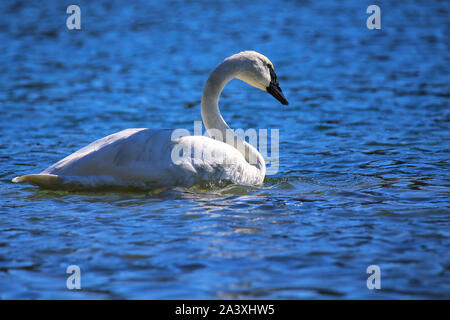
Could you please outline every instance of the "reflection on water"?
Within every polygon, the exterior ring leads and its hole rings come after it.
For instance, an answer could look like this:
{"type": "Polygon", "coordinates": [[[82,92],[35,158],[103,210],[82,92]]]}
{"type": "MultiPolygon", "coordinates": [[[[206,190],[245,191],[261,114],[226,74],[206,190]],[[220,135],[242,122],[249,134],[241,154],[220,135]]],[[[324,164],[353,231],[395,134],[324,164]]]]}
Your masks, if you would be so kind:
{"type": "Polygon", "coordinates": [[[367,4],[358,1],[338,2],[285,1],[280,3],[153,2],[77,1],[82,11],[82,31],[68,31],[65,27],[65,6],[54,1],[33,4],[19,1],[6,1],[0,20],[0,82],[0,168],[0,298],[192,298],[448,298],[450,292],[449,227],[449,72],[448,4],[441,2],[382,3],[382,30],[369,31],[365,26],[367,4]],[[126,128],[139,127],[192,129],[193,122],[200,119],[200,93],[210,71],[225,57],[245,49],[257,50],[271,58],[290,106],[281,107],[272,98],[235,80],[226,87],[220,102],[223,115],[232,128],[280,128],[280,173],[267,177],[263,186],[201,185],[188,189],[154,190],[104,190],[96,192],[48,191],[9,182],[16,175],[41,171],[59,159],[98,138],[126,128]],[[75,292],[66,289],[66,267],[72,264],[80,265],[83,290],[75,292]],[[374,263],[382,268],[381,290],[371,291],[366,288],[366,267],[374,263]]]}

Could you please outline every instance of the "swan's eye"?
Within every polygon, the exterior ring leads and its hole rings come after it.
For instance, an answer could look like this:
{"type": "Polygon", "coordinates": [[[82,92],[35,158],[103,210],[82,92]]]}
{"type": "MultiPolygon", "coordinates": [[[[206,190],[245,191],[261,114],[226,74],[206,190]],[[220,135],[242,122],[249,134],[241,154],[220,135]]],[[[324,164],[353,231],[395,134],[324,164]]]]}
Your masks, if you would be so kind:
{"type": "Polygon", "coordinates": [[[273,84],[278,84],[278,82],[277,77],[274,71],[272,66],[268,65],[269,70],[271,78],[271,82],[275,83],[273,84]]]}

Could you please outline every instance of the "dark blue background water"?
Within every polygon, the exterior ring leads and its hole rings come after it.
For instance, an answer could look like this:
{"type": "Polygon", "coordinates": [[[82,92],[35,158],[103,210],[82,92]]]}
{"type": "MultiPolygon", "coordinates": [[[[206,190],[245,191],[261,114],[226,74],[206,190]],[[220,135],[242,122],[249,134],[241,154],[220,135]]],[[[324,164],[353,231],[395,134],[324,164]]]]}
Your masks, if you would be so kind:
{"type": "Polygon", "coordinates": [[[66,27],[68,1],[1,1],[0,14],[0,298],[153,298],[376,298],[450,298],[449,185],[450,134],[449,83],[449,1],[239,1],[219,2],[217,1],[76,1],[82,12],[82,31],[70,31],[66,27]],[[200,99],[203,85],[212,69],[227,56],[243,50],[256,50],[271,58],[290,105],[282,108],[273,98],[236,80],[227,86],[221,99],[221,111],[232,128],[280,128],[280,172],[267,178],[263,187],[241,187],[177,189],[159,193],[106,191],[78,193],[48,191],[9,182],[16,175],[40,172],[57,160],[100,137],[131,127],[182,128],[193,130],[193,120],[200,120],[200,99]],[[366,7],[371,4],[381,5],[382,30],[366,29],[366,7]],[[66,290],[66,267],[73,264],[81,267],[81,291],[66,290]],[[366,289],[366,267],[373,264],[381,266],[381,290],[366,289]]]}

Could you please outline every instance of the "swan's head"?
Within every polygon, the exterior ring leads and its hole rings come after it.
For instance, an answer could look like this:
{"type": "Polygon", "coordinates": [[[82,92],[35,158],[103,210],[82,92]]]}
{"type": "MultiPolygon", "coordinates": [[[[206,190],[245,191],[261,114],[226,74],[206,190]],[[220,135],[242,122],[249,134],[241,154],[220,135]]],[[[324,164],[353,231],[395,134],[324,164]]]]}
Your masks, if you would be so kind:
{"type": "Polygon", "coordinates": [[[225,60],[232,59],[238,61],[240,70],[236,77],[237,78],[257,88],[269,93],[284,105],[288,105],[288,102],[283,93],[280,87],[274,70],[273,65],[269,59],[260,53],[253,51],[243,51],[228,58],[225,60]]]}

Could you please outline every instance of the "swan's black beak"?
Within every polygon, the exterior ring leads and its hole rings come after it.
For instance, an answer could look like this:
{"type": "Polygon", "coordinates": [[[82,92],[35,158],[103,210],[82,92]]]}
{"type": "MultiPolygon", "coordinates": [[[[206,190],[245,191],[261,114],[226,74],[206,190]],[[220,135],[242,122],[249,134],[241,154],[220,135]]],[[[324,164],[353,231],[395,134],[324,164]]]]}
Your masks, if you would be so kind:
{"type": "Polygon", "coordinates": [[[269,86],[269,87],[266,88],[267,92],[271,94],[273,96],[284,105],[288,105],[288,101],[285,97],[278,83],[275,83],[272,81],[269,86]]]}
{"type": "Polygon", "coordinates": [[[268,66],[271,78],[270,86],[266,88],[266,91],[276,98],[279,101],[284,105],[288,105],[288,101],[287,100],[282,92],[282,90],[279,85],[276,74],[275,73],[272,66],[268,66]]]}

